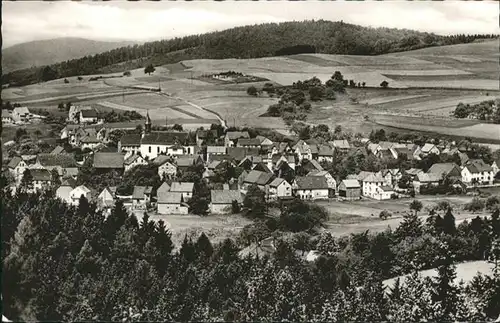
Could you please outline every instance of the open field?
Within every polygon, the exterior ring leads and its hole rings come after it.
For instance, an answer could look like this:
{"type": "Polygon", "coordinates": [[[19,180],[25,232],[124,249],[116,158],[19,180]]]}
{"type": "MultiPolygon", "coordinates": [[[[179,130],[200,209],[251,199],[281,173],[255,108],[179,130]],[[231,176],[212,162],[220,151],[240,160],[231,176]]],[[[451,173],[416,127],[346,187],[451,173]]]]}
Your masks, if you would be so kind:
{"type": "MultiPolygon", "coordinates": [[[[236,239],[239,233],[244,226],[253,222],[239,215],[221,216],[207,216],[203,217],[194,215],[160,215],[150,214],[150,220],[156,221],[163,220],[166,226],[172,233],[172,240],[178,249],[180,247],[185,235],[193,236],[196,240],[202,231],[208,236],[213,243],[222,242],[224,239],[229,238],[236,239]]],[[[143,215],[139,211],[136,215],[140,223],[143,215]]]]}
{"type": "MultiPolygon", "coordinates": [[[[470,261],[472,262],[467,262],[456,264],[456,277],[453,283],[457,284],[462,280],[466,283],[468,283],[479,273],[490,276],[493,274],[494,264],[483,261],[470,261]]],[[[408,275],[401,276],[385,280],[383,283],[384,287],[393,287],[397,278],[400,278],[400,283],[403,283],[408,275]]],[[[424,270],[419,272],[422,277],[431,277],[429,278],[437,277],[438,273],[436,269],[430,269],[428,270],[424,270]]]]}

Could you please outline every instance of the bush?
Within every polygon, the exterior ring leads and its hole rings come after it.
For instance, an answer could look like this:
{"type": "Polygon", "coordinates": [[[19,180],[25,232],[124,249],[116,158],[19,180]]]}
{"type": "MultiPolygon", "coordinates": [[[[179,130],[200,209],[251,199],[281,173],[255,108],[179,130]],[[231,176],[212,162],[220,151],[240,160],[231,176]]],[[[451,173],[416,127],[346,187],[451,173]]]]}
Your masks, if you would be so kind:
{"type": "Polygon", "coordinates": [[[232,214],[236,214],[240,212],[241,210],[240,204],[235,200],[232,201],[232,207],[231,205],[232,209],[230,210],[232,210],[232,214]]]}
{"type": "Polygon", "coordinates": [[[473,198],[471,202],[466,204],[464,207],[464,210],[469,211],[470,211],[473,213],[474,213],[483,209],[484,209],[485,205],[484,200],[482,200],[478,198],[473,198]]]}
{"type": "Polygon", "coordinates": [[[123,76],[131,76],[131,72],[129,71],[125,71],[124,73],[123,71],[123,76]]]}
{"type": "Polygon", "coordinates": [[[388,88],[389,84],[388,82],[384,80],[384,81],[380,83],[380,86],[383,88],[388,88]]]}
{"type": "Polygon", "coordinates": [[[390,211],[384,210],[380,212],[379,217],[380,219],[385,220],[389,218],[390,217],[392,217],[392,213],[388,212],[390,211]]]}
{"type": "Polygon", "coordinates": [[[82,81],[83,79],[83,77],[79,76],[77,78],[78,81],[82,81]]]}
{"type": "Polygon", "coordinates": [[[250,86],[247,90],[247,94],[253,96],[257,96],[258,91],[257,90],[255,86],[250,86]]]}
{"type": "Polygon", "coordinates": [[[64,81],[64,83],[67,83],[65,84],[69,83],[69,80],[65,78],[64,81]]]}

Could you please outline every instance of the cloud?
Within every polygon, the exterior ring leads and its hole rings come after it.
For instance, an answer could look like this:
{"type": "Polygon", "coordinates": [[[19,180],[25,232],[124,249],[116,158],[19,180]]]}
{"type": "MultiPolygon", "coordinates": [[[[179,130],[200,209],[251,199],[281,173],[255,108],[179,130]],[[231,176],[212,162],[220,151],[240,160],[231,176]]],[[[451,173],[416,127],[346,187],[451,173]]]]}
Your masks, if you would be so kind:
{"type": "Polygon", "coordinates": [[[54,2],[20,1],[20,2],[3,2],[2,18],[3,22],[2,28],[4,45],[8,46],[27,41],[60,37],[79,37],[100,40],[156,40],[220,30],[243,25],[294,20],[314,19],[341,20],[366,26],[414,29],[442,34],[459,33],[498,33],[498,4],[494,2],[434,1],[321,1],[317,2],[301,1],[272,1],[264,2],[242,1],[215,2],[211,1],[189,2],[123,2],[119,1],[103,2],[78,2],[68,1],[54,2]]]}

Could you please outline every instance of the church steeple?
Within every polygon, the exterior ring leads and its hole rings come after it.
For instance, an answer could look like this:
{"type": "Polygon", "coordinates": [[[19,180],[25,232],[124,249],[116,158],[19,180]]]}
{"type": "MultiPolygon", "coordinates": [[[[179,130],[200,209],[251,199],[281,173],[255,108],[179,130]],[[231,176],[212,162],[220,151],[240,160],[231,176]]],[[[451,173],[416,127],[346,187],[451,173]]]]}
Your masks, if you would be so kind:
{"type": "Polygon", "coordinates": [[[151,120],[149,115],[149,111],[147,111],[147,113],[145,125],[145,133],[147,134],[151,132],[151,120]]]}

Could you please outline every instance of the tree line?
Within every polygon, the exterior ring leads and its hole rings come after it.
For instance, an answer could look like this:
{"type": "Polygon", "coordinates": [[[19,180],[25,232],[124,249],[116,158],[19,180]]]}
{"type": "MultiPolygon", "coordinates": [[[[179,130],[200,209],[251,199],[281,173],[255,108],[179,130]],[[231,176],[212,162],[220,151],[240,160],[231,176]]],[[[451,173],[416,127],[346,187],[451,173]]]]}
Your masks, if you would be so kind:
{"type": "Polygon", "coordinates": [[[74,321],[325,321],[483,321],[496,318],[500,313],[500,275],[498,270],[500,221],[498,209],[488,218],[476,218],[456,226],[451,208],[430,218],[424,223],[417,217],[418,205],[412,207],[413,212],[407,214],[398,228],[378,233],[367,232],[336,238],[326,232],[315,236],[297,232],[291,239],[276,238],[273,258],[265,255],[241,257],[239,243],[229,239],[214,244],[205,234],[192,237],[186,236],[180,246],[174,245],[171,235],[162,221],[152,222],[146,214],[139,220],[125,210],[119,201],[107,219],[83,197],[78,207],[70,207],[57,199],[49,192],[45,195],[27,194],[21,191],[14,197],[2,191],[2,218],[3,314],[13,320],[74,321]],[[477,275],[469,284],[455,284],[455,262],[488,258],[494,265],[494,276],[477,275]],[[384,288],[382,280],[405,273],[412,274],[403,282],[398,280],[389,288],[384,288]],[[322,255],[312,263],[305,261],[300,255],[311,249],[317,249],[322,255]],[[416,271],[426,268],[437,268],[438,274],[436,278],[423,278],[416,271]]]}
{"type": "Polygon", "coordinates": [[[149,64],[157,66],[190,59],[253,58],[304,52],[313,52],[331,54],[374,55],[416,49],[425,47],[472,42],[476,39],[492,38],[496,35],[465,35],[443,36],[415,31],[384,28],[370,28],[346,23],[321,20],[313,21],[273,23],[232,28],[227,30],[152,42],[115,49],[103,53],[41,67],[36,67],[15,71],[2,76],[2,84],[9,84],[19,86],[71,76],[117,72],[144,67],[149,64]]]}

